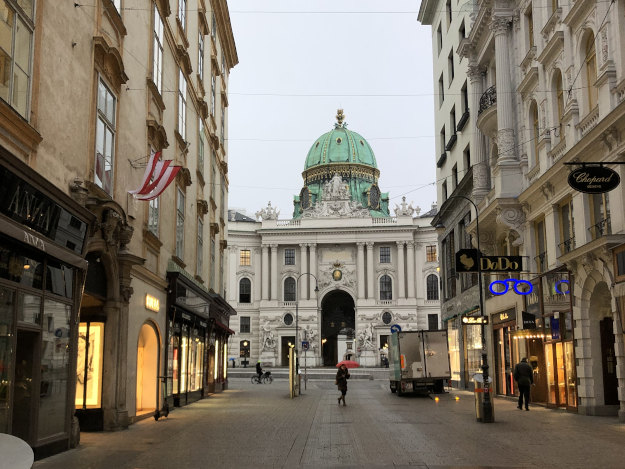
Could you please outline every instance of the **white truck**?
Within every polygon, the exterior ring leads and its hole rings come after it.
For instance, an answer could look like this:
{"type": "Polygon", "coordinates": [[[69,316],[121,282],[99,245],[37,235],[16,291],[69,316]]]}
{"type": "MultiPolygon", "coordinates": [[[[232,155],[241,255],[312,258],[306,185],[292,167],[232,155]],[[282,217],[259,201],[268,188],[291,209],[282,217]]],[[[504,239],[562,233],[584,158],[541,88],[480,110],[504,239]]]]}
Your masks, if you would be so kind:
{"type": "Polygon", "coordinates": [[[395,332],[390,336],[389,353],[390,386],[391,392],[401,395],[405,393],[416,393],[443,392],[445,384],[451,377],[448,349],[447,330],[423,330],[419,331],[395,332]]]}

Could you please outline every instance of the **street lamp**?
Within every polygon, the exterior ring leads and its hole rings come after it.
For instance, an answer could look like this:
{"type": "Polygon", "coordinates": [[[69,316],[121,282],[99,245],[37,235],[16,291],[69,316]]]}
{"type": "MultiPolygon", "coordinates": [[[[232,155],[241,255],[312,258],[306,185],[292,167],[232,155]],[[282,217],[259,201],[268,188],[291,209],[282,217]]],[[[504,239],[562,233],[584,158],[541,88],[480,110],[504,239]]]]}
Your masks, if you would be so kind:
{"type": "MultiPolygon", "coordinates": [[[[461,198],[466,200],[474,206],[476,215],[477,254],[477,265],[480,313],[483,319],[480,324],[482,343],[482,375],[484,383],[483,388],[485,390],[484,395],[482,413],[482,423],[490,423],[494,422],[490,393],[490,387],[488,383],[489,375],[489,371],[487,351],[485,320],[486,316],[484,308],[481,264],[480,235],[478,206],[469,198],[462,195],[452,195],[447,199],[457,198],[461,198]]],[[[444,225],[440,224],[435,227],[444,229],[444,225]]]]}
{"type": "MultiPolygon", "coordinates": [[[[299,373],[299,348],[300,344],[299,337],[298,311],[299,295],[299,281],[301,277],[305,275],[309,275],[315,279],[315,294],[319,291],[317,278],[313,274],[308,272],[304,272],[299,275],[296,279],[295,288],[295,296],[296,300],[295,304],[296,312],[296,334],[295,338],[296,346],[296,372],[299,373]]],[[[307,389],[307,360],[305,360],[305,389],[307,389]]],[[[300,390],[301,393],[301,387],[300,390]]]]}

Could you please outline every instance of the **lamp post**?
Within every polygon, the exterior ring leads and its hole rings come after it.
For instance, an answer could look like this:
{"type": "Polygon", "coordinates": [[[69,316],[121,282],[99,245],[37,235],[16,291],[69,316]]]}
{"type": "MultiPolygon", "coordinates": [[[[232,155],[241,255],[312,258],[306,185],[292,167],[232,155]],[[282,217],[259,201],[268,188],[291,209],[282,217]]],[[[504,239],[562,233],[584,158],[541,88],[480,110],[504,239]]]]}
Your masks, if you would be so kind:
{"type": "MultiPolygon", "coordinates": [[[[299,373],[299,347],[300,345],[299,336],[298,311],[299,295],[298,296],[299,288],[299,281],[301,277],[305,275],[309,275],[315,279],[315,293],[319,292],[318,286],[318,282],[316,276],[308,272],[304,272],[299,275],[296,279],[295,288],[295,295],[296,300],[295,304],[296,312],[296,334],[295,338],[296,346],[296,372],[299,373]]],[[[305,360],[305,390],[307,387],[307,360],[305,360]]]]}
{"type": "MultiPolygon", "coordinates": [[[[482,423],[490,423],[494,422],[494,418],[492,410],[490,391],[490,387],[488,382],[489,376],[489,371],[487,349],[485,320],[486,316],[484,308],[481,261],[480,238],[478,206],[469,198],[462,195],[452,195],[447,199],[457,198],[461,198],[466,200],[474,206],[476,215],[477,256],[477,265],[480,313],[483,319],[480,324],[482,344],[482,371],[484,395],[482,411],[482,423]]],[[[442,224],[435,228],[444,227],[442,224]]]]}

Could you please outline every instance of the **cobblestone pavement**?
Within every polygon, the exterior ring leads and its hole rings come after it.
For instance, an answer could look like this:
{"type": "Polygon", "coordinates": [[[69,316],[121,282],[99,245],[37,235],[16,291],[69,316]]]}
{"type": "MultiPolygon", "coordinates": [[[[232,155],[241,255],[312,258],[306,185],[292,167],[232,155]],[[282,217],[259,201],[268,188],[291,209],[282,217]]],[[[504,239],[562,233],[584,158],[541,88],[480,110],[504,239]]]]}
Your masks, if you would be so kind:
{"type": "Polygon", "coordinates": [[[471,393],[457,390],[440,396],[439,402],[427,397],[399,397],[389,392],[388,382],[381,380],[352,380],[349,384],[346,407],[337,406],[338,393],[332,381],[309,381],[305,394],[293,400],[288,397],[287,380],[276,380],[270,385],[253,385],[243,378],[230,380],[230,390],[182,408],[175,409],[168,418],[156,422],[152,419],[142,420],[121,433],[83,433],[80,447],[35,463],[35,469],[150,469],[288,467],[362,467],[415,466],[425,468],[475,467],[625,468],[625,426],[615,418],[583,416],[535,406],[529,412],[516,410],[516,403],[506,399],[495,399],[495,423],[483,424],[475,421],[474,399],[471,393]]]}

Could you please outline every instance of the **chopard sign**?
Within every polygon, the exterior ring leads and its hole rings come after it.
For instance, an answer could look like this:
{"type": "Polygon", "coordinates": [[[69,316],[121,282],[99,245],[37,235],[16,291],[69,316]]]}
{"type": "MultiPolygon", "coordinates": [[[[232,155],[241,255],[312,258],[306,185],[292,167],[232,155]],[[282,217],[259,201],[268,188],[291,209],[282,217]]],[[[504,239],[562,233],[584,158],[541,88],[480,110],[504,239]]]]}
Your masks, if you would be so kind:
{"type": "Polygon", "coordinates": [[[601,193],[608,192],[618,187],[620,180],[619,175],[613,170],[609,168],[601,166],[584,166],[572,171],[569,175],[568,180],[569,186],[580,192],[589,193],[601,193]]]}

